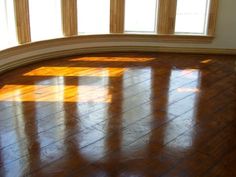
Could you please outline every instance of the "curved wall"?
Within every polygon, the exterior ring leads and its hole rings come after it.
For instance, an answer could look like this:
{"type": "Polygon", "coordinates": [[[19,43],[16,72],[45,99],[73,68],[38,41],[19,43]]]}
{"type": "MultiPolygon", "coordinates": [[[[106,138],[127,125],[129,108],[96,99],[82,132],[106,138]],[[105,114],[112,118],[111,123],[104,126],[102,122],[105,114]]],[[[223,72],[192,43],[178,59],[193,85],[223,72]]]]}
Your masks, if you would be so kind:
{"type": "Polygon", "coordinates": [[[194,43],[165,40],[159,40],[154,38],[156,36],[140,35],[142,37],[137,37],[138,35],[134,35],[131,39],[127,38],[121,39],[123,35],[106,35],[86,36],[81,36],[66,38],[44,41],[24,45],[4,50],[0,52],[0,72],[28,63],[44,59],[59,57],[84,53],[104,52],[111,51],[151,51],[185,52],[208,53],[219,53],[236,54],[236,39],[235,35],[236,27],[236,12],[234,8],[236,7],[236,0],[220,0],[219,3],[218,19],[215,39],[210,43],[194,43]]]}
{"type": "Polygon", "coordinates": [[[217,18],[217,22],[215,38],[212,42],[207,44],[185,43],[164,43],[162,42],[150,43],[148,44],[153,46],[153,45],[165,47],[186,47],[207,48],[228,49],[236,49],[236,11],[235,9],[236,5],[236,1],[234,0],[219,0],[218,13],[217,18]]]}
{"type": "Polygon", "coordinates": [[[217,21],[216,31],[215,38],[212,43],[208,44],[190,44],[192,45],[186,44],[167,44],[159,43],[159,45],[166,45],[174,47],[178,46],[187,47],[195,47],[214,48],[223,48],[236,49],[236,11],[235,9],[236,5],[236,1],[234,0],[219,0],[218,12],[217,21]]]}

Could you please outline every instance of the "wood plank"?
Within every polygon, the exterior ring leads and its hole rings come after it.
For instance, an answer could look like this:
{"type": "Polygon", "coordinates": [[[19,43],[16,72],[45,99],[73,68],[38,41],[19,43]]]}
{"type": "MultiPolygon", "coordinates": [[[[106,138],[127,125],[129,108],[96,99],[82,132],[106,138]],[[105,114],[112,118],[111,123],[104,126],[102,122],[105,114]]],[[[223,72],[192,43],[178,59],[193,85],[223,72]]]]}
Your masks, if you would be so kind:
{"type": "Polygon", "coordinates": [[[0,100],[0,176],[92,176],[96,175],[105,176],[117,176],[134,174],[141,176],[161,176],[165,177],[174,176],[217,176],[226,177],[236,174],[234,162],[236,145],[234,141],[235,133],[235,116],[236,94],[234,90],[235,86],[235,75],[232,65],[235,61],[235,56],[223,56],[150,53],[140,54],[111,53],[113,54],[97,54],[86,56],[64,58],[60,60],[50,60],[13,70],[0,76],[1,83],[0,92],[0,98],[7,94],[11,98],[17,97],[22,99],[21,102],[0,100]],[[57,96],[66,99],[53,102],[42,102],[43,99],[50,99],[54,92],[57,96]],[[80,94],[89,99],[84,102],[75,101],[75,97],[80,94]],[[85,87],[89,88],[84,92],[73,92],[74,87],[85,87]],[[46,86],[62,88],[58,90],[44,90],[46,86]],[[103,96],[97,87],[109,89],[103,96]],[[100,102],[96,102],[97,97],[104,98],[110,94],[110,101],[101,98],[100,102]],[[41,76],[44,72],[37,70],[43,67],[51,68],[45,70],[46,76],[41,76]],[[27,101],[22,98],[32,98],[35,94],[35,100],[27,101]],[[54,72],[54,77],[46,74],[54,72]],[[73,102],[65,101],[72,97],[73,102]],[[4,87],[7,85],[15,85],[15,87],[4,87]],[[37,96],[41,96],[41,101],[37,100],[37,96]],[[52,69],[56,67],[64,71],[52,69]],[[36,88],[43,85],[42,90],[36,88]],[[146,60],[149,58],[155,58],[155,60],[146,60]],[[83,72],[82,77],[77,74],[83,72]],[[119,68],[116,73],[115,68],[119,68]],[[94,97],[93,92],[97,92],[94,97]]]}

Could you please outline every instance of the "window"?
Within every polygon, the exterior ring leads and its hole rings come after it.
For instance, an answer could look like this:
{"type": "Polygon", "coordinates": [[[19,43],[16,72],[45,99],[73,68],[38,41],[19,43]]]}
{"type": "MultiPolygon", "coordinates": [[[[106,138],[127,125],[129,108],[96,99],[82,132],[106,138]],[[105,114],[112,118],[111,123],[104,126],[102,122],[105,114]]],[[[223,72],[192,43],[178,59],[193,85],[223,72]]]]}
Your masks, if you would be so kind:
{"type": "Polygon", "coordinates": [[[30,23],[31,33],[31,37],[32,41],[44,40],[47,39],[57,38],[62,36],[61,12],[61,1],[59,0],[29,0],[30,23]]]}
{"type": "Polygon", "coordinates": [[[110,15],[110,0],[78,0],[77,2],[78,22],[78,32],[81,34],[104,34],[109,33],[110,15]]]}
{"type": "Polygon", "coordinates": [[[207,26],[207,21],[209,6],[209,0],[178,0],[177,3],[176,21],[175,30],[176,33],[182,33],[201,34],[206,34],[207,26]]]}
{"type": "MultiPolygon", "coordinates": [[[[22,44],[33,41],[38,41],[63,37],[85,34],[107,34],[111,33],[118,34],[130,33],[137,34],[149,34],[149,38],[144,35],[127,35],[139,39],[149,40],[168,41],[209,42],[213,39],[215,32],[218,0],[73,0],[69,1],[65,0],[5,0],[0,0],[0,50],[17,45],[19,41],[22,44]],[[70,9],[69,14],[67,9],[70,9]]],[[[125,34],[123,38],[129,40],[125,34]]],[[[111,35],[116,37],[120,35],[111,35]]]]}
{"type": "Polygon", "coordinates": [[[16,29],[15,20],[14,7],[13,0],[0,0],[0,18],[1,16],[0,23],[0,27],[1,25],[0,32],[0,50],[11,46],[17,45],[17,40],[16,29]]]}
{"type": "Polygon", "coordinates": [[[154,33],[156,30],[156,24],[157,4],[157,0],[126,0],[125,3],[125,31],[128,32],[147,32],[154,33]]]}

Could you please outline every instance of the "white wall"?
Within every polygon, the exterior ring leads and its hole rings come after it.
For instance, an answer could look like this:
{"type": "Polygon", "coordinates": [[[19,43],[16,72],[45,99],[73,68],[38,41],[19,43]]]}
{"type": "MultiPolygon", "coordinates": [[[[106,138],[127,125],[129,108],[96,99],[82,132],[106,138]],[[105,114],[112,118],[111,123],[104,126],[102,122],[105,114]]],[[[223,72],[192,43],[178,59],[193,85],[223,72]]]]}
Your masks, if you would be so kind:
{"type": "Polygon", "coordinates": [[[227,48],[236,48],[236,9],[235,11],[236,5],[236,0],[219,0],[219,6],[218,17],[216,35],[216,39],[212,45],[212,47],[227,48]]]}

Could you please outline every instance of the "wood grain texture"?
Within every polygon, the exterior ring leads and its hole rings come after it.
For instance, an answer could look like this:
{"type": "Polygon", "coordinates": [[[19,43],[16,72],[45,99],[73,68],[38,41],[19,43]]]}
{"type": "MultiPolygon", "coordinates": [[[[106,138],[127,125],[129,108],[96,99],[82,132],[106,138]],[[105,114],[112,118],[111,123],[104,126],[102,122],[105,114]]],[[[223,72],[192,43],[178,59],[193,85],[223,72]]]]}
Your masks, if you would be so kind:
{"type": "Polygon", "coordinates": [[[19,44],[22,44],[26,43],[31,42],[30,28],[29,15],[29,4],[28,0],[14,0],[14,5],[16,21],[16,27],[18,40],[19,44]]]}
{"type": "Polygon", "coordinates": [[[110,33],[124,33],[124,24],[125,2],[124,0],[111,0],[110,3],[110,33]]]}
{"type": "Polygon", "coordinates": [[[78,34],[77,23],[77,0],[61,0],[62,14],[62,23],[64,36],[74,36],[78,34]]]}
{"type": "Polygon", "coordinates": [[[174,34],[175,26],[176,9],[177,7],[177,0],[159,0],[158,17],[157,30],[158,28],[158,34],[174,34]]]}
{"type": "Polygon", "coordinates": [[[236,56],[150,53],[108,53],[100,54],[83,55],[50,60],[19,68],[0,75],[0,176],[34,176],[38,177],[59,176],[81,177],[102,176],[157,176],[168,177],[173,176],[204,177],[216,176],[227,177],[235,176],[236,172],[236,145],[235,141],[236,125],[235,118],[236,110],[235,73],[234,66],[236,56]]]}
{"type": "Polygon", "coordinates": [[[214,37],[215,33],[217,20],[218,9],[218,5],[219,1],[217,0],[211,0],[210,3],[209,12],[208,25],[208,29],[207,34],[209,35],[213,35],[214,37]]]}

